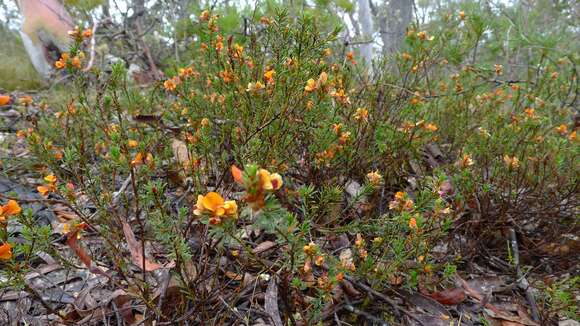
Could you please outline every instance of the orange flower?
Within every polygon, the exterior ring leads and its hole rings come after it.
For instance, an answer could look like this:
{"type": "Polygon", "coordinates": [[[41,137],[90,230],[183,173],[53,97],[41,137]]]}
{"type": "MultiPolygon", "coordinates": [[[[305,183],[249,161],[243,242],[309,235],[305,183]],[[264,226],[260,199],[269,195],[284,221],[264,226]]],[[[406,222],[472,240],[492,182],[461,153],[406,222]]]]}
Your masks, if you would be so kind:
{"type": "Polygon", "coordinates": [[[394,200],[389,203],[389,209],[399,211],[410,211],[414,208],[414,204],[413,200],[409,199],[407,193],[400,191],[395,194],[395,196],[394,200]]]}
{"type": "Polygon", "coordinates": [[[458,15],[460,20],[464,20],[466,16],[465,12],[463,11],[459,11],[458,15]]]}
{"type": "Polygon", "coordinates": [[[138,142],[135,140],[129,140],[128,142],[128,146],[131,148],[136,148],[138,146],[138,142]]]}
{"type": "Polygon", "coordinates": [[[59,59],[59,60],[54,63],[56,64],[54,64],[57,69],[61,69],[65,68],[65,62],[62,61],[62,59],[59,59]]]}
{"type": "Polygon", "coordinates": [[[307,92],[311,92],[323,87],[327,82],[328,80],[328,74],[325,72],[321,72],[321,73],[316,81],[314,79],[310,79],[308,80],[304,89],[307,92]]]}
{"type": "Polygon", "coordinates": [[[3,260],[8,260],[12,258],[12,247],[9,243],[5,243],[0,246],[0,259],[3,260]]]}
{"type": "Polygon", "coordinates": [[[82,34],[85,39],[88,39],[92,37],[93,33],[91,29],[89,28],[88,28],[84,30],[82,34]]]}
{"type": "Polygon", "coordinates": [[[438,130],[438,128],[435,124],[431,123],[427,123],[429,124],[426,124],[424,128],[429,131],[434,132],[438,130]]]}
{"type": "Polygon", "coordinates": [[[515,156],[511,157],[508,155],[504,155],[503,159],[506,165],[510,168],[515,169],[519,167],[520,166],[519,159],[516,157],[515,156]]]}
{"type": "Polygon", "coordinates": [[[246,90],[248,92],[253,92],[255,93],[263,89],[264,89],[265,86],[259,81],[255,82],[249,82],[246,90]]]}
{"type": "Polygon", "coordinates": [[[274,69],[270,69],[266,71],[263,76],[264,76],[265,81],[270,84],[274,82],[274,77],[276,73],[274,69]]]}
{"type": "Polygon", "coordinates": [[[346,53],[346,57],[348,61],[349,60],[353,65],[356,64],[356,60],[354,58],[354,52],[351,51],[351,52],[346,53]]]}
{"type": "Polygon", "coordinates": [[[16,215],[20,214],[22,210],[18,203],[14,200],[10,200],[4,205],[0,206],[0,222],[4,222],[5,221],[7,217],[16,215]]]}
{"type": "Polygon", "coordinates": [[[232,165],[231,168],[231,172],[234,179],[237,183],[241,184],[243,183],[242,170],[237,167],[234,165],[232,165]]]}
{"type": "Polygon", "coordinates": [[[568,133],[568,129],[567,125],[563,124],[561,124],[561,125],[555,128],[555,131],[562,135],[566,135],[568,133]]]}
{"type": "Polygon", "coordinates": [[[143,163],[143,153],[139,152],[135,155],[135,156],[133,160],[131,161],[131,165],[134,166],[135,166],[139,165],[143,163]]]}
{"type": "Polygon", "coordinates": [[[209,12],[208,10],[204,10],[201,14],[199,18],[201,22],[202,21],[206,21],[209,20],[210,16],[209,12]]]}
{"type": "Polygon", "coordinates": [[[265,16],[262,16],[260,19],[261,24],[265,25],[267,26],[271,24],[271,19],[265,16]]]}
{"type": "Polygon", "coordinates": [[[462,158],[458,163],[458,165],[462,168],[466,168],[473,165],[474,163],[473,159],[471,158],[469,154],[464,154],[462,158]]]}
{"type": "Polygon", "coordinates": [[[45,176],[44,179],[47,183],[52,183],[52,184],[56,183],[57,179],[57,177],[52,174],[45,176]]]}
{"type": "MultiPolygon", "coordinates": [[[[237,216],[237,204],[234,200],[225,201],[222,196],[215,192],[209,192],[206,196],[200,195],[199,196],[195,207],[194,214],[199,216],[203,215],[207,213],[213,217],[230,216],[237,216]]],[[[217,222],[217,220],[213,220],[217,222]]]]}
{"type": "Polygon", "coordinates": [[[368,173],[366,176],[369,181],[371,185],[375,186],[380,185],[382,181],[382,177],[381,174],[378,173],[378,169],[377,171],[373,171],[368,173]]]}
{"type": "Polygon", "coordinates": [[[0,106],[2,106],[6,105],[10,103],[11,99],[9,95],[0,95],[0,106]]]}
{"type": "Polygon", "coordinates": [[[72,58],[71,65],[76,68],[79,69],[81,68],[81,61],[79,57],[77,56],[76,56],[72,58]]]}
{"type": "Polygon", "coordinates": [[[575,131],[573,131],[573,133],[572,131],[568,137],[569,140],[572,141],[576,140],[577,136],[577,132],[575,131]]]}
{"type": "Polygon", "coordinates": [[[310,242],[309,244],[304,246],[303,249],[304,253],[308,256],[312,256],[316,252],[317,248],[316,244],[314,242],[310,242]]]}
{"type": "Polygon", "coordinates": [[[417,225],[417,223],[416,218],[412,217],[409,221],[409,228],[415,230],[418,228],[417,225]]]}
{"type": "Polygon", "coordinates": [[[19,99],[19,103],[22,105],[31,105],[33,102],[33,100],[31,96],[24,96],[20,98],[19,99]]]}
{"type": "Polygon", "coordinates": [[[368,110],[365,108],[357,108],[357,109],[353,116],[355,120],[367,122],[368,120],[368,110]]]}

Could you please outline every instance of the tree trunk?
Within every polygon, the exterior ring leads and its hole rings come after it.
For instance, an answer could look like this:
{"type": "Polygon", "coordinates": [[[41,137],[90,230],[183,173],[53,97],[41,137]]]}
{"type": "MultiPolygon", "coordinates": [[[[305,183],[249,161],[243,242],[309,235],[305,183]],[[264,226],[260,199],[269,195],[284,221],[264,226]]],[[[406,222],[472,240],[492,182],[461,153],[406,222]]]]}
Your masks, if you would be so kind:
{"type": "Polygon", "coordinates": [[[364,42],[360,47],[361,56],[363,59],[366,66],[369,70],[370,73],[372,69],[373,47],[373,26],[372,17],[370,9],[370,5],[369,0],[358,0],[358,16],[362,31],[362,41],[364,42]]]}
{"type": "Polygon", "coordinates": [[[383,54],[390,54],[396,52],[400,49],[402,43],[408,26],[412,20],[413,8],[413,4],[412,0],[389,0],[382,6],[380,6],[377,14],[380,26],[380,32],[383,45],[383,54]]]}

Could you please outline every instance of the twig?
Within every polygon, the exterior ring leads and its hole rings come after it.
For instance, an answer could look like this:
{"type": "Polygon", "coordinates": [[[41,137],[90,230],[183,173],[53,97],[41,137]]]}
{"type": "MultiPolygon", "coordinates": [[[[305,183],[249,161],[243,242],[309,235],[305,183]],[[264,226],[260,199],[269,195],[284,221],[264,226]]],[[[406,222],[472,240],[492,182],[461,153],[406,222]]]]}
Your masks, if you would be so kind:
{"type": "Polygon", "coordinates": [[[123,194],[126,190],[131,181],[131,175],[129,175],[125,180],[119,190],[113,194],[112,203],[112,207],[115,207],[118,203],[120,199],[121,194],[123,194]]]}
{"type": "Polygon", "coordinates": [[[382,326],[388,326],[389,324],[385,322],[385,321],[374,316],[351,305],[349,304],[344,305],[345,309],[357,315],[359,315],[369,320],[382,326]]]}
{"type": "Polygon", "coordinates": [[[409,311],[398,306],[398,304],[393,300],[382,293],[377,291],[366,285],[360,282],[359,282],[348,276],[345,276],[345,279],[349,281],[358,287],[362,289],[388,303],[395,309],[406,314],[408,316],[417,322],[421,325],[424,325],[421,320],[420,320],[409,311]]]}
{"type": "Polygon", "coordinates": [[[83,70],[85,72],[89,71],[92,67],[94,63],[95,59],[96,38],[96,33],[99,23],[98,21],[94,23],[92,30],[92,36],[90,42],[90,57],[89,61],[87,65],[83,70]]]}
{"type": "Polygon", "coordinates": [[[516,271],[517,281],[518,287],[524,291],[527,300],[530,305],[531,316],[534,321],[538,321],[540,320],[538,307],[532,292],[531,292],[529,283],[526,278],[521,271],[519,257],[519,252],[517,238],[514,228],[510,228],[509,230],[511,245],[511,250],[512,248],[514,262],[516,266],[516,271]]]}

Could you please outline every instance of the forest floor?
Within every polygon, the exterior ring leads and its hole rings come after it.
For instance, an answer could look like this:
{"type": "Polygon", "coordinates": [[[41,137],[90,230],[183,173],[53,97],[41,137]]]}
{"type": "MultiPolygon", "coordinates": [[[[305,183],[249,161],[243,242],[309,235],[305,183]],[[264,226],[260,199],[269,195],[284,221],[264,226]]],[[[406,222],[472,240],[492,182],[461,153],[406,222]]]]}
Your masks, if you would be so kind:
{"type": "MultiPolygon", "coordinates": [[[[518,239],[514,230],[498,230],[496,243],[481,244],[467,235],[450,233],[446,241],[435,248],[433,254],[442,257],[461,253],[454,276],[456,286],[436,292],[406,289],[395,280],[380,292],[370,287],[368,280],[346,277],[333,292],[332,300],[324,306],[318,320],[324,324],[348,325],[347,320],[362,325],[500,325],[504,326],[556,324],[562,326],[580,325],[570,313],[556,312],[558,303],[570,311],[565,305],[577,301],[580,295],[577,279],[580,266],[578,262],[579,244],[578,235],[564,234],[560,243],[546,243],[543,257],[527,253],[526,240],[518,239]],[[506,246],[512,249],[506,257],[506,246]]],[[[23,209],[31,208],[37,223],[51,226],[52,241],[64,261],[45,253],[38,255],[24,278],[25,288],[0,288],[0,324],[43,325],[142,325],[183,324],[196,310],[182,301],[178,284],[174,283],[167,266],[154,270],[149,277],[153,295],[150,299],[161,311],[171,311],[172,305],[184,305],[185,311],[170,322],[144,318],[146,308],[132,293],[132,289],[119,287],[108,276],[113,267],[102,264],[103,239],[88,230],[83,236],[82,245],[92,258],[96,270],[88,268],[78,261],[79,245],[66,240],[66,225],[79,216],[59,200],[43,198],[36,190],[38,173],[27,162],[30,154],[25,140],[17,136],[18,130],[26,129],[43,111],[36,107],[24,112],[8,105],[0,108],[0,156],[1,160],[0,195],[19,198],[23,209]]],[[[282,325],[281,310],[289,303],[282,301],[282,291],[273,275],[257,274],[251,266],[243,274],[228,270],[228,262],[224,261],[222,265],[203,270],[193,262],[189,272],[194,279],[209,277],[213,273],[220,273],[222,282],[219,296],[208,298],[208,309],[215,315],[214,324],[257,325],[282,325]]],[[[252,252],[267,263],[281,259],[276,242],[258,237],[252,252]]],[[[338,252],[349,240],[337,235],[328,242],[338,252]]],[[[17,242],[22,240],[17,222],[11,222],[8,227],[17,242]]],[[[162,260],[153,243],[148,254],[162,260]]],[[[204,241],[203,234],[197,234],[197,241],[204,241]]],[[[13,99],[26,94],[14,93],[13,99]]],[[[176,201],[181,197],[177,192],[174,197],[176,201]]]]}

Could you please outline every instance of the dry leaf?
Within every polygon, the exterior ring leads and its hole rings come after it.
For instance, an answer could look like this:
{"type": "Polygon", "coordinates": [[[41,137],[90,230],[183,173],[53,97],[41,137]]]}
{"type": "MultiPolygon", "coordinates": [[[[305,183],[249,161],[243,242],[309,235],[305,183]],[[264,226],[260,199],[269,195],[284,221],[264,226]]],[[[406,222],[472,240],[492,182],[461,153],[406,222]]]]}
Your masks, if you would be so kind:
{"type": "Polygon", "coordinates": [[[76,226],[72,231],[67,234],[67,241],[66,239],[67,244],[73,251],[77,256],[90,271],[96,274],[100,274],[109,278],[111,277],[97,266],[93,266],[91,257],[88,254],[78,243],[78,233],[83,229],[87,227],[87,225],[83,223],[76,226]]]}
{"type": "Polygon", "coordinates": [[[191,161],[188,148],[187,147],[186,143],[182,141],[177,139],[173,139],[172,142],[172,149],[174,156],[175,160],[183,166],[185,166],[189,165],[191,161]]]}
{"type": "Polygon", "coordinates": [[[170,268],[175,266],[175,262],[170,262],[164,266],[150,261],[144,258],[142,254],[142,247],[141,243],[137,241],[133,232],[129,224],[124,220],[122,220],[123,232],[125,236],[131,256],[133,263],[141,269],[145,268],[145,271],[152,271],[156,270],[160,268],[170,268]]]}
{"type": "Polygon", "coordinates": [[[454,305],[458,304],[462,302],[466,299],[465,291],[460,288],[455,288],[453,289],[445,290],[433,293],[429,295],[432,298],[442,304],[447,305],[454,305]]]}
{"type": "Polygon", "coordinates": [[[259,254],[264,252],[275,247],[277,245],[275,242],[271,241],[264,241],[258,245],[253,249],[253,253],[255,254],[259,254]]]}

